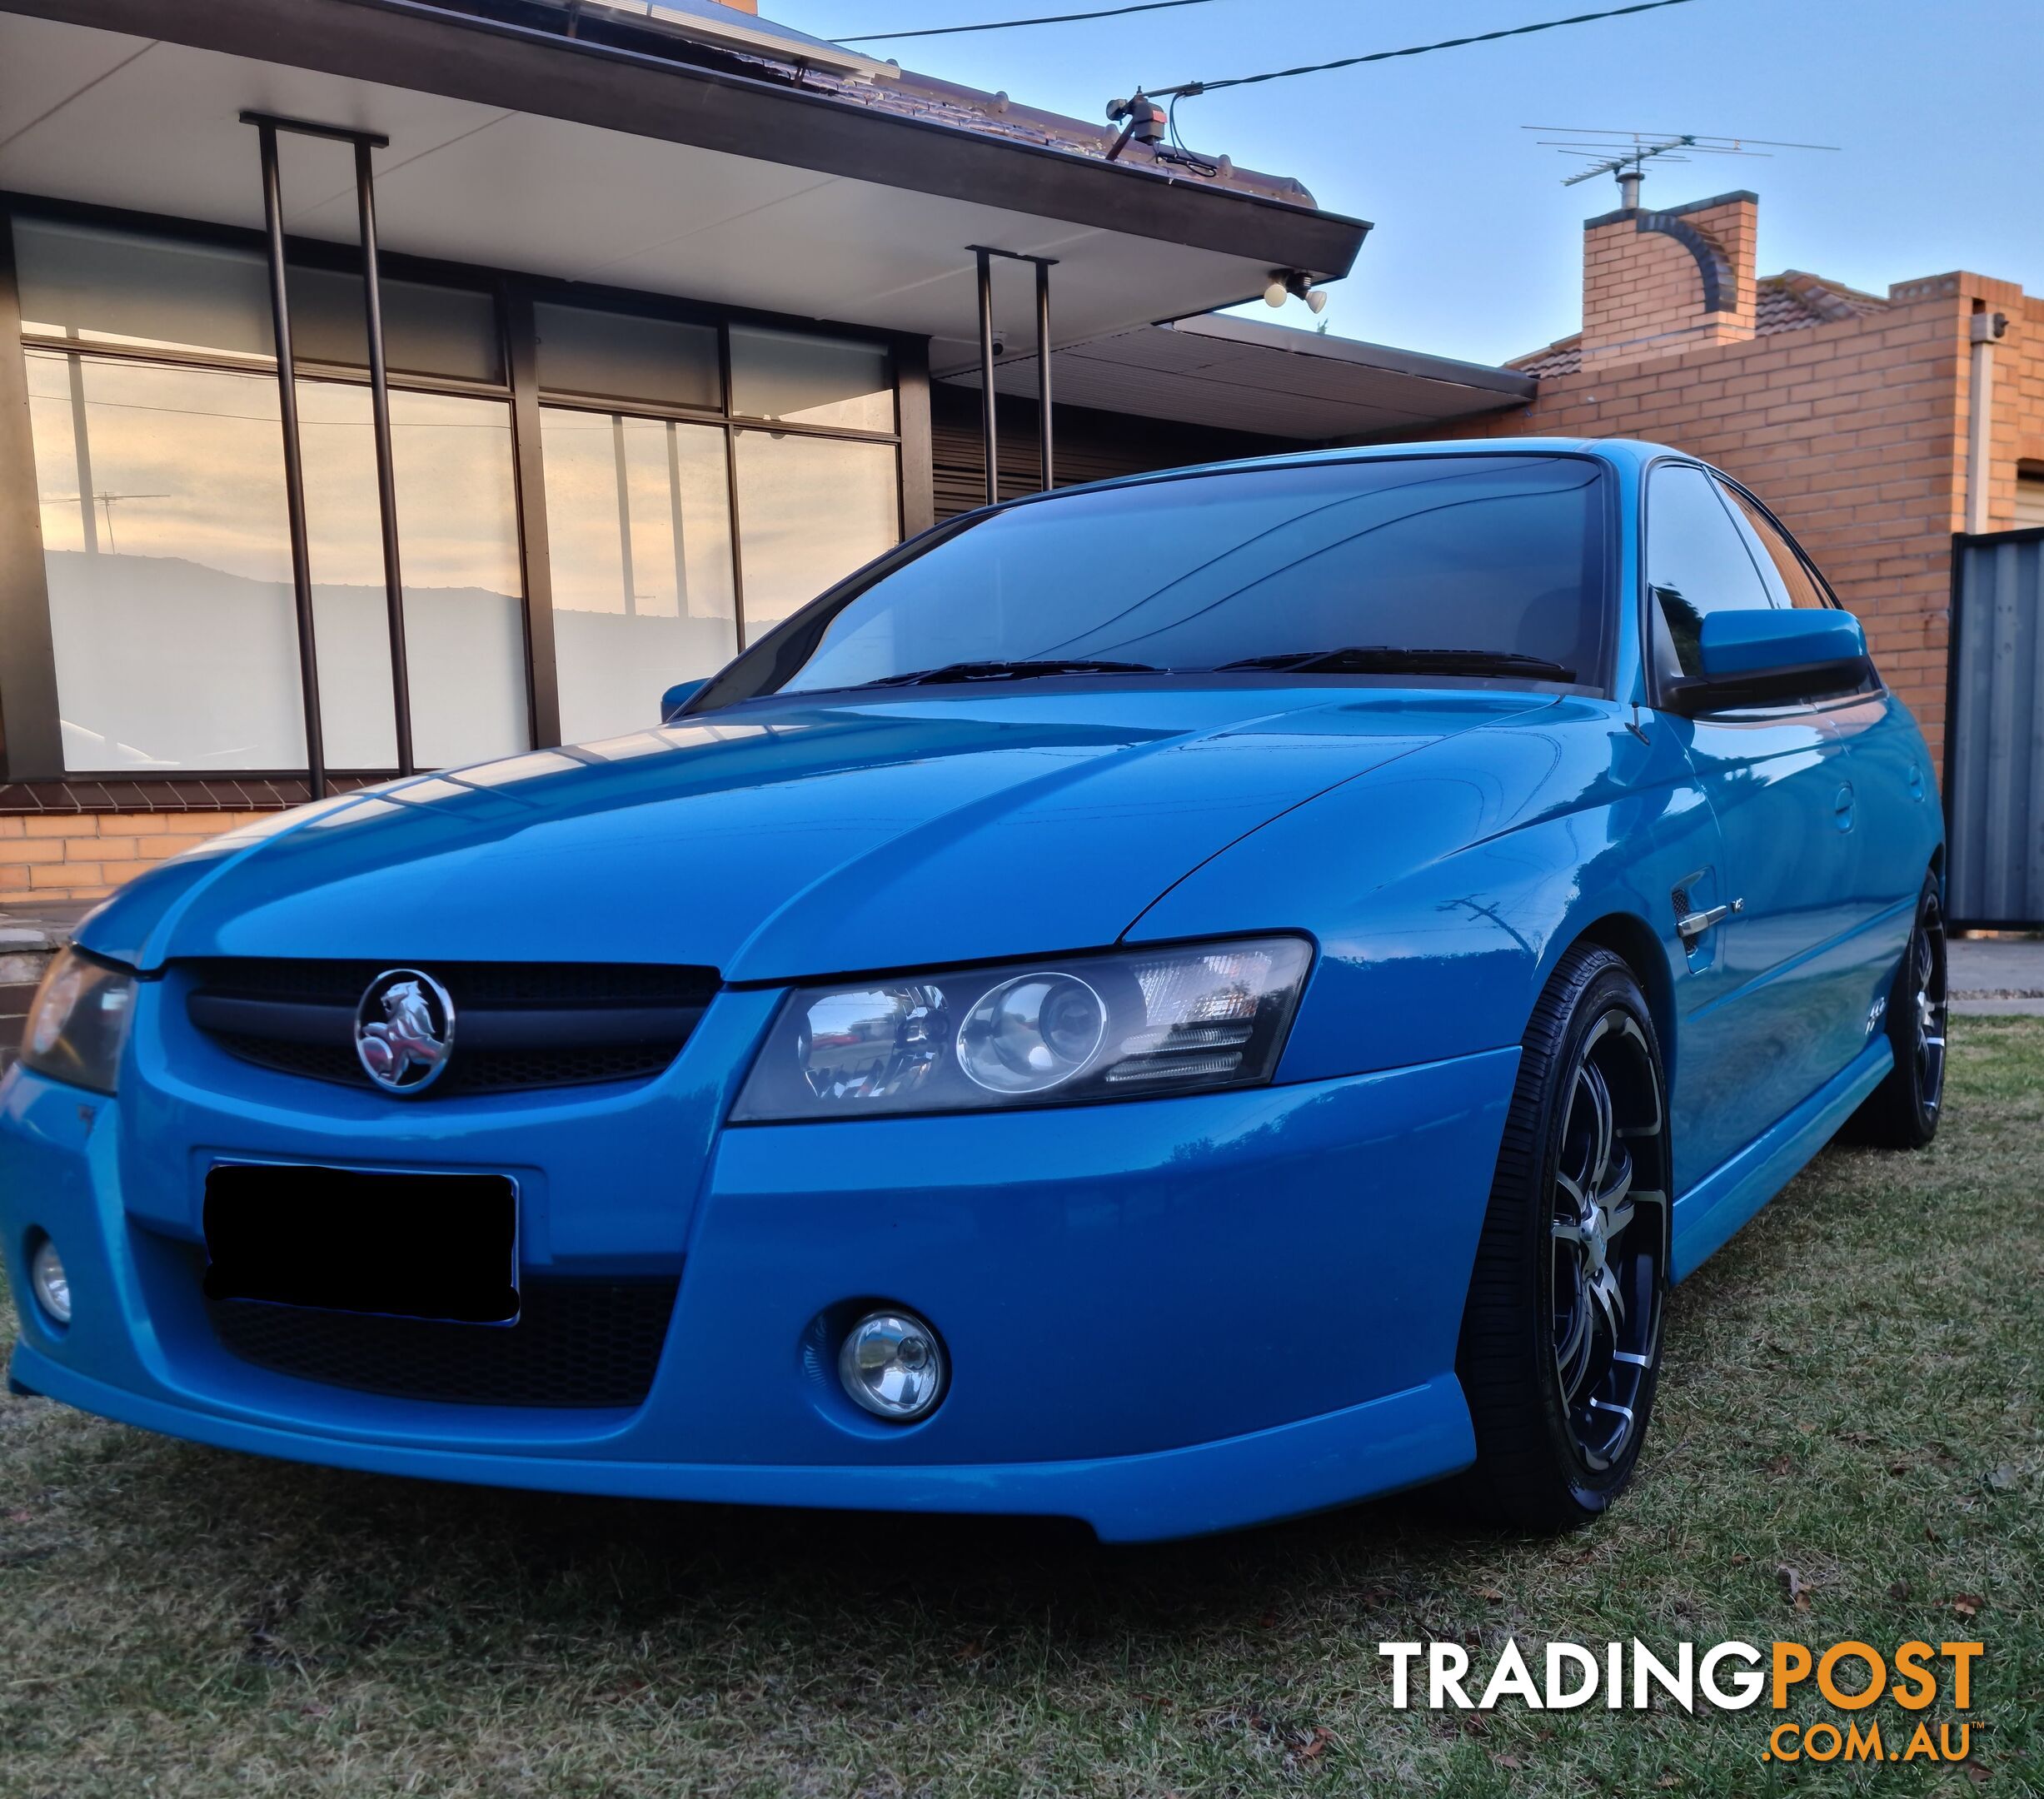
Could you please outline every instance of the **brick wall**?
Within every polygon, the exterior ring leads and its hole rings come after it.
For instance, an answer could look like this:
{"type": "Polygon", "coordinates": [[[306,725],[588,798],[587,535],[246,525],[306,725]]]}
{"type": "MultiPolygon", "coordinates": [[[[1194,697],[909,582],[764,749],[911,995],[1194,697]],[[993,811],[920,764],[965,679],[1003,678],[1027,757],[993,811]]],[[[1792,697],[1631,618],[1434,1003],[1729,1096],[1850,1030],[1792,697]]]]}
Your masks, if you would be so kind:
{"type": "Polygon", "coordinates": [[[2044,300],[2028,298],[2017,284],[1968,276],[1969,289],[1986,311],[2003,312],[2009,321],[2006,336],[1994,349],[1995,392],[1992,426],[1993,450],[1989,493],[1989,530],[2012,528],[2018,464],[2044,464],[2044,300]]]}
{"type": "Polygon", "coordinates": [[[1752,193],[1739,192],[1666,211],[1627,210],[1588,222],[1584,236],[1583,355],[1586,366],[1678,353],[1697,346],[1750,341],[1755,334],[1757,200],[1752,193]]]}
{"type": "Polygon", "coordinates": [[[164,812],[153,813],[0,815],[0,909],[24,913],[52,903],[97,900],[157,863],[230,829],[269,815],[257,812],[164,812]]]}
{"type": "MultiPolygon", "coordinates": [[[[1537,400],[1527,410],[1451,427],[1439,436],[1625,436],[1665,442],[1713,462],[1755,489],[1809,551],[1864,623],[1883,672],[1915,710],[1936,750],[1943,731],[1952,534],[1962,521],[1967,403],[1967,333],[1978,278],[1957,273],[1896,290],[1899,302],[1886,311],[1741,342],[1722,343],[1543,380],[1537,400]]],[[[2002,403],[1997,441],[2012,446],[2024,427],[2015,404],[2002,403]]],[[[2044,361],[2024,366],[2039,395],[2036,428],[2044,428],[2044,361]]],[[[1999,505],[2005,517],[2013,508],[2013,448],[1999,505]]]]}
{"type": "Polygon", "coordinates": [[[1658,212],[1620,212],[1586,222],[1582,367],[1545,376],[1530,407],[1443,428],[1437,436],[1622,436],[1664,442],[1714,462],[1754,488],[1807,548],[1865,625],[1883,674],[1913,708],[1940,760],[1946,720],[1952,535],[1964,525],[1971,377],[1969,321],[1978,309],[2008,314],[2009,332],[1995,350],[1989,529],[2012,526],[2018,462],[2044,462],[2044,301],[2030,301],[2017,286],[1962,271],[1897,283],[1885,306],[1847,301],[1809,276],[1781,278],[1826,320],[1758,336],[1754,273],[1758,203],[1743,192],[1658,212]],[[1711,311],[1698,249],[1705,250],[1724,309],[1711,311]]]}

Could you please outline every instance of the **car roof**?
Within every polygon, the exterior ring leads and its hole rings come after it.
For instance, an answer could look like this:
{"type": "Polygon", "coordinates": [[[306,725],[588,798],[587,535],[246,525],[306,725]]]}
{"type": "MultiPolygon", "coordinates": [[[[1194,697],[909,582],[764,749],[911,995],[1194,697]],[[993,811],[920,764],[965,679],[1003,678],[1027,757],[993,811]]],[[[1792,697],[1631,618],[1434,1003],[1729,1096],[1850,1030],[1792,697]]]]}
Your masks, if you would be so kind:
{"type": "Polygon", "coordinates": [[[1671,446],[1640,440],[1616,437],[1500,436],[1483,438],[1379,443],[1231,459],[1136,473],[1010,499],[988,511],[1008,509],[1065,496],[1140,486],[1205,474],[1389,459],[1506,454],[1563,454],[1590,456],[1613,466],[1643,471],[1651,461],[1667,456],[1700,461],[1671,446]]]}

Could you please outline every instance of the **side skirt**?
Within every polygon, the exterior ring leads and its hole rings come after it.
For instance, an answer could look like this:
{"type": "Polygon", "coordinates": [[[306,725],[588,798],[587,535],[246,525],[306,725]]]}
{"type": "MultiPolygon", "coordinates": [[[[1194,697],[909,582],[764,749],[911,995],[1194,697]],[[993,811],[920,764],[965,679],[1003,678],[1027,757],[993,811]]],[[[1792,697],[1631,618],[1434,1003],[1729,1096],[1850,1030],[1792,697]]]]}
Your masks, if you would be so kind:
{"type": "Polygon", "coordinates": [[[1677,1201],[1673,1213],[1672,1270],[1675,1281],[1683,1280],[1722,1246],[1822,1149],[1892,1067],[1892,1051],[1884,1034],[1873,1040],[1848,1067],[1677,1201]]]}

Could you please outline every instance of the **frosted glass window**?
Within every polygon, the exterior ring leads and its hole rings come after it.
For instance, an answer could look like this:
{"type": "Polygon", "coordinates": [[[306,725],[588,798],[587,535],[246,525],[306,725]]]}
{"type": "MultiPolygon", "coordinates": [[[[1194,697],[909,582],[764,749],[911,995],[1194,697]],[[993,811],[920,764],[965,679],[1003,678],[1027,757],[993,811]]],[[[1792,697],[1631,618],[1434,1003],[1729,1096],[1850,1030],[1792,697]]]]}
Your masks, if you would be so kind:
{"type": "MultiPolygon", "coordinates": [[[[135,232],[22,217],[13,227],[24,331],[36,335],[75,336],[84,341],[268,358],[273,351],[267,262],[259,252],[135,232]]],[[[490,293],[385,277],[381,285],[386,357],[392,371],[495,382],[503,379],[502,350],[494,298],[490,293]]],[[[366,366],[367,351],[361,282],[358,273],[293,266],[288,273],[295,351],[301,360],[366,366]]]]}
{"type": "Polygon", "coordinates": [[[721,428],[550,407],[541,413],[560,709],[564,741],[576,742],[606,737],[657,722],[661,695],[671,684],[715,673],[737,650],[725,436],[721,428]]]}
{"type": "MultiPolygon", "coordinates": [[[[450,766],[529,748],[524,633],[509,408],[502,401],[392,391],[390,399],[415,759],[421,767],[450,766]]],[[[301,381],[299,390],[322,725],[327,764],[336,769],[381,769],[396,765],[393,699],[369,391],[363,386],[301,381]]]]}
{"type": "Polygon", "coordinates": [[[541,386],[556,391],[666,405],[720,408],[723,394],[716,330],[713,326],[541,302],[533,307],[537,342],[537,371],[541,386]]]}
{"type": "Polygon", "coordinates": [[[896,452],[893,446],[749,431],[739,433],[736,454],[746,633],[749,641],[900,541],[896,452]]]}
{"type": "MultiPolygon", "coordinates": [[[[486,292],[392,278],[385,275],[380,289],[386,365],[393,374],[425,374],[496,384],[504,378],[501,339],[494,298],[486,292]]],[[[358,272],[293,267],[288,275],[294,352],[298,360],[367,367],[367,344],[362,282],[358,272]]]]}
{"type": "Polygon", "coordinates": [[[895,420],[891,358],[884,346],[855,341],[734,325],[730,330],[734,412],[745,416],[891,433],[895,420]]]}
{"type": "Polygon", "coordinates": [[[80,773],[302,768],[306,760],[275,380],[267,374],[178,368],[31,351],[26,356],[65,766],[80,773]]]}
{"type": "Polygon", "coordinates": [[[420,394],[391,395],[397,508],[405,585],[406,639],[416,759],[424,767],[451,766],[530,749],[523,600],[510,408],[508,401],[420,394]]]}
{"type": "Polygon", "coordinates": [[[129,345],[188,349],[267,357],[273,353],[267,265],[257,252],[25,217],[16,219],[13,230],[23,331],[129,345]]]}

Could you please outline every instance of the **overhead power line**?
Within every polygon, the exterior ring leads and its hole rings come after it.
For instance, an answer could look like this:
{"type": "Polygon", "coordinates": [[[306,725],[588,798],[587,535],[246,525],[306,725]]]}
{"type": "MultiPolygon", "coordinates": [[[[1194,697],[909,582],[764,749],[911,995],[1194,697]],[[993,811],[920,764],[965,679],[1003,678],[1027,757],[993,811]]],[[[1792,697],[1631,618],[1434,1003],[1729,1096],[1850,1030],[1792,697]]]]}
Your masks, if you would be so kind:
{"type": "Polygon", "coordinates": [[[1299,66],[1244,77],[1224,78],[1144,90],[1150,97],[1190,97],[1239,86],[1252,85],[1525,35],[1688,3],[1691,0],[1638,0],[1633,4],[1392,50],[1363,54],[1314,64],[1299,66]]]}
{"type": "Polygon", "coordinates": [[[869,34],[834,40],[840,44],[850,45],[866,42],[978,32],[1082,22],[1209,3],[1213,0],[1140,0],[1140,3],[1127,4],[1096,10],[1057,15],[869,34]]]}

